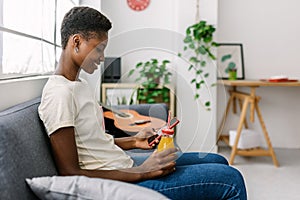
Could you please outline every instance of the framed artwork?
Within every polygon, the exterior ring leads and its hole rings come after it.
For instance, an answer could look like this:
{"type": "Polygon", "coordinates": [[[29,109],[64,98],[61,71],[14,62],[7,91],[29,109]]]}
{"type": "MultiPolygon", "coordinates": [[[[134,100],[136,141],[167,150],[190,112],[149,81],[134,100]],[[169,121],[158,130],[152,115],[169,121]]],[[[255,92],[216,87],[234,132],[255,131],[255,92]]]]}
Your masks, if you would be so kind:
{"type": "Polygon", "coordinates": [[[228,71],[231,70],[236,70],[237,78],[239,80],[245,79],[244,65],[243,46],[242,44],[238,43],[218,43],[217,52],[217,59],[218,79],[228,79],[229,75],[228,71]]]}
{"type": "Polygon", "coordinates": [[[137,102],[137,88],[136,90],[137,85],[136,84],[120,83],[115,83],[117,84],[111,83],[103,83],[102,86],[102,103],[109,106],[119,105],[123,105],[136,104],[137,102]]]}

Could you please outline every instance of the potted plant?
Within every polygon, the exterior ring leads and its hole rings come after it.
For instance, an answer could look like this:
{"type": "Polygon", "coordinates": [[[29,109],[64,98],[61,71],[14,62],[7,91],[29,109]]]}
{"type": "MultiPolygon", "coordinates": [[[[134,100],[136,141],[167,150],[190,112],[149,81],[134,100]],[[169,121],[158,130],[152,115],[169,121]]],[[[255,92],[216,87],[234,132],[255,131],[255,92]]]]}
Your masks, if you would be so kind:
{"type": "MultiPolygon", "coordinates": [[[[217,46],[217,43],[213,41],[213,35],[216,29],[205,21],[199,21],[199,22],[190,26],[186,30],[186,35],[184,39],[184,51],[188,51],[190,56],[188,59],[191,64],[188,69],[189,71],[194,70],[194,76],[192,77],[191,84],[196,88],[195,99],[198,99],[200,96],[200,90],[202,85],[206,83],[204,79],[208,77],[209,73],[205,71],[205,67],[209,60],[215,60],[216,58],[213,53],[212,48],[217,46]]],[[[203,104],[208,110],[210,106],[210,101],[208,101],[203,104]]],[[[180,52],[178,55],[183,58],[183,56],[180,52]]]]}
{"type": "Polygon", "coordinates": [[[153,58],[148,61],[144,62],[140,62],[136,64],[135,69],[131,69],[128,76],[131,76],[134,72],[139,71],[139,76],[134,80],[141,83],[141,87],[138,88],[137,100],[143,103],[150,103],[163,102],[168,103],[170,100],[169,93],[169,89],[165,86],[170,83],[170,78],[172,73],[168,71],[167,66],[170,62],[169,60],[164,60],[161,62],[158,61],[158,59],[153,58]]]}
{"type": "Polygon", "coordinates": [[[237,78],[237,72],[236,63],[232,61],[231,62],[232,55],[230,54],[225,54],[227,55],[223,55],[221,59],[221,62],[226,62],[228,63],[226,68],[225,69],[225,73],[228,73],[228,79],[231,80],[236,80],[237,78]]]}

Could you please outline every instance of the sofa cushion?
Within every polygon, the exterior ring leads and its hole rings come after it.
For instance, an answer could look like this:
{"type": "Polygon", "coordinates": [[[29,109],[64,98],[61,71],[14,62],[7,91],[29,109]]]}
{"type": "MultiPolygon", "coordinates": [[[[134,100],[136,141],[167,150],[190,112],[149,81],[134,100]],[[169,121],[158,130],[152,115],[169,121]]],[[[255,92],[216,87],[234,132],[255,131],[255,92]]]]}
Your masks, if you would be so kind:
{"type": "Polygon", "coordinates": [[[42,199],[49,200],[59,200],[63,199],[76,200],[98,200],[141,200],[168,199],[161,194],[153,190],[132,184],[112,180],[97,178],[90,178],[83,176],[55,176],[51,177],[39,177],[31,179],[25,179],[31,188],[36,194],[36,195],[42,199]]]}
{"type": "Polygon", "coordinates": [[[4,111],[0,112],[0,178],[1,182],[0,187],[0,199],[37,199],[25,182],[25,178],[32,178],[30,177],[57,175],[57,172],[52,155],[49,141],[42,122],[40,120],[38,115],[37,108],[40,102],[39,98],[15,106],[4,111]]]}

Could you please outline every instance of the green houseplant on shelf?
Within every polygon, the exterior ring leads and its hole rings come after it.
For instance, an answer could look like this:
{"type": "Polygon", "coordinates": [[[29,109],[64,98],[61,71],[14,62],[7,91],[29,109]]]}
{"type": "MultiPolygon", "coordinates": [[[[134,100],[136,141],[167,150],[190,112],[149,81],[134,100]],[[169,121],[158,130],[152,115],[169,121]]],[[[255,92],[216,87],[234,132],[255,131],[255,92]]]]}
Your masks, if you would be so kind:
{"type": "MultiPolygon", "coordinates": [[[[200,97],[200,91],[201,87],[205,84],[205,79],[209,77],[209,72],[206,71],[205,68],[207,65],[209,60],[217,60],[213,52],[213,48],[218,46],[216,42],[213,41],[213,35],[216,30],[213,25],[207,24],[207,22],[202,20],[190,26],[186,30],[186,34],[184,40],[184,47],[183,51],[187,52],[189,56],[188,60],[190,63],[188,70],[194,72],[194,76],[192,77],[191,84],[195,86],[196,92],[194,98],[197,99],[200,97]]],[[[210,104],[210,100],[204,103],[205,108],[209,110],[210,104]]],[[[179,53],[178,56],[183,57],[182,53],[179,53]]]]}
{"type": "Polygon", "coordinates": [[[170,83],[170,78],[172,75],[172,73],[168,71],[167,65],[171,62],[168,60],[164,60],[161,62],[157,59],[153,58],[147,61],[137,63],[134,69],[131,69],[128,75],[129,76],[133,75],[136,71],[139,73],[138,78],[135,79],[135,82],[140,83],[141,87],[138,88],[137,99],[139,102],[146,103],[153,103],[162,102],[169,103],[170,99],[169,93],[169,89],[165,86],[170,83]]]}

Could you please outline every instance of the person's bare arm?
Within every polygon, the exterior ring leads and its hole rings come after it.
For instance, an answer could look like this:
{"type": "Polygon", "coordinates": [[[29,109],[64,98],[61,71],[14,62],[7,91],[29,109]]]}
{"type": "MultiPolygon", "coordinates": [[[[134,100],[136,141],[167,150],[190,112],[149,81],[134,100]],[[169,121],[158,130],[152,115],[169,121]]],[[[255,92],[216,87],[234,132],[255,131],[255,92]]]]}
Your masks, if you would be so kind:
{"type": "Polygon", "coordinates": [[[175,156],[176,149],[171,149],[163,152],[157,153],[153,153],[141,166],[126,169],[116,170],[86,170],[79,168],[78,155],[75,139],[74,128],[72,127],[68,127],[66,128],[62,128],[50,135],[50,139],[52,148],[54,155],[55,161],[60,175],[84,175],[90,177],[94,177],[110,179],[123,181],[128,182],[133,182],[156,178],[162,176],[166,175],[174,171],[176,155],[175,156]]]}
{"type": "Polygon", "coordinates": [[[119,146],[121,148],[125,150],[133,149],[136,148],[136,138],[134,137],[123,137],[121,138],[115,138],[114,140],[115,144],[119,146]]]}
{"type": "Polygon", "coordinates": [[[134,148],[145,149],[151,149],[160,141],[156,140],[156,142],[151,146],[149,146],[148,142],[148,138],[156,134],[153,130],[152,128],[145,128],[140,131],[140,132],[133,136],[129,137],[115,138],[114,141],[116,145],[125,150],[134,149],[134,148]]]}

